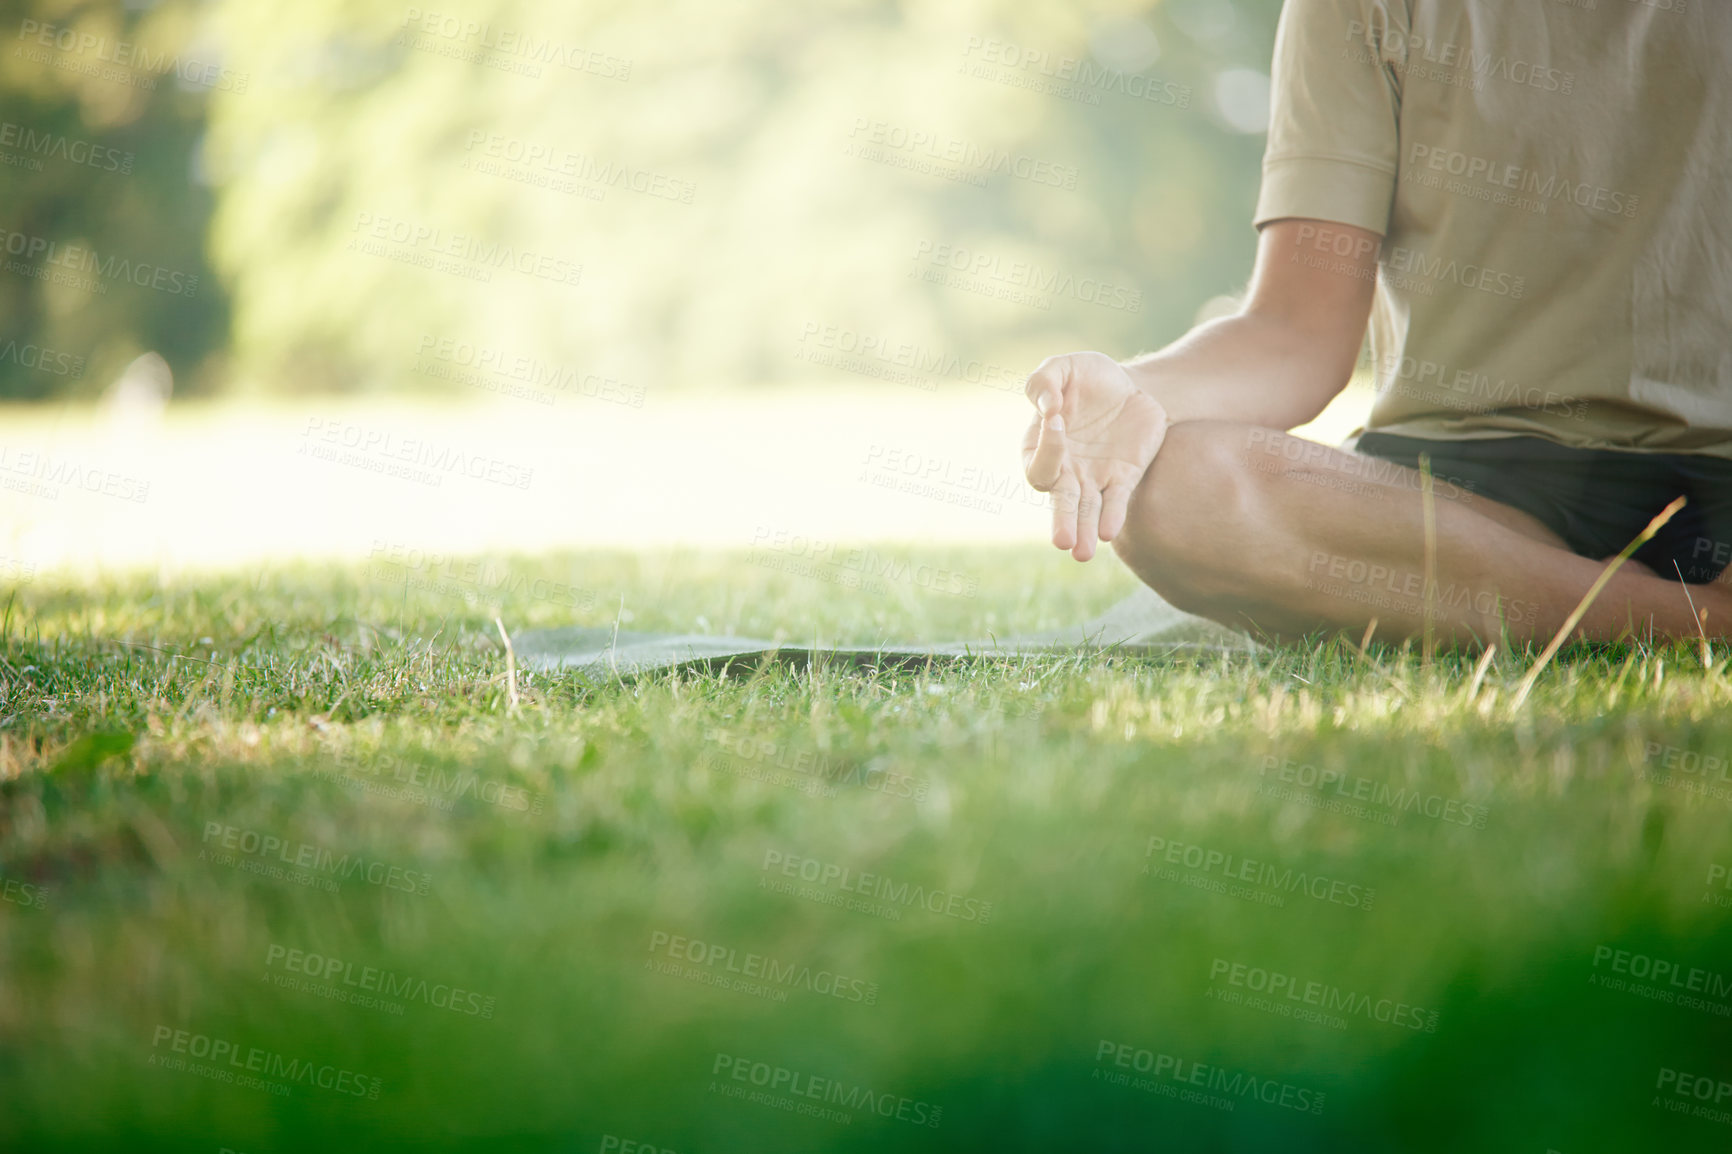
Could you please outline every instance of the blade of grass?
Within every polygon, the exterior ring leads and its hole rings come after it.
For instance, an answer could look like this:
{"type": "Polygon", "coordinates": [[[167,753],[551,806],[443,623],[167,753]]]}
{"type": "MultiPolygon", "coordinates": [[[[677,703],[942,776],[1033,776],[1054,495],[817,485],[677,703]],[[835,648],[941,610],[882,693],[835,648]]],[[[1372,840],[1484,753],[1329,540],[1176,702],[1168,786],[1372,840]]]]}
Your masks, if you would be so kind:
{"type": "Polygon", "coordinates": [[[1600,574],[1559,629],[1533,666],[1524,677],[1512,702],[1511,709],[1520,709],[1540,674],[1575,628],[1604,587],[1622,564],[1639,548],[1653,537],[1686,503],[1687,498],[1680,496],[1653,518],[1644,529],[1615,557],[1604,566],[1600,574]]]}
{"type": "Polygon", "coordinates": [[[1424,531],[1424,550],[1425,584],[1423,610],[1422,666],[1429,669],[1435,652],[1435,598],[1437,594],[1436,581],[1436,537],[1433,481],[1428,454],[1420,453],[1418,460],[1420,474],[1424,531]]]}
{"type": "Polygon", "coordinates": [[[500,617],[496,616],[495,623],[503,643],[507,665],[507,694],[508,712],[515,714],[519,709],[519,701],[514,648],[500,617]]]}
{"type": "Polygon", "coordinates": [[[1710,671],[1712,667],[1711,648],[1705,629],[1706,610],[1697,611],[1687,582],[1683,579],[1680,567],[1674,558],[1674,568],[1678,575],[1683,590],[1692,610],[1692,616],[1697,626],[1700,638],[1700,651],[1704,669],[1710,671]]]}
{"type": "Polygon", "coordinates": [[[1471,706],[1480,688],[1498,648],[1495,642],[1488,645],[1477,662],[1464,699],[1466,705],[1471,706]]]}
{"type": "MultiPolygon", "coordinates": [[[[1363,647],[1354,644],[1348,635],[1342,634],[1341,639],[1364,664],[1381,677],[1406,701],[1412,701],[1411,696],[1398,680],[1373,659],[1363,647]]],[[[1372,630],[1369,626],[1366,636],[1368,641],[1372,630]]],[[[1371,624],[1373,628],[1376,623],[1375,618],[1371,624]]]]}

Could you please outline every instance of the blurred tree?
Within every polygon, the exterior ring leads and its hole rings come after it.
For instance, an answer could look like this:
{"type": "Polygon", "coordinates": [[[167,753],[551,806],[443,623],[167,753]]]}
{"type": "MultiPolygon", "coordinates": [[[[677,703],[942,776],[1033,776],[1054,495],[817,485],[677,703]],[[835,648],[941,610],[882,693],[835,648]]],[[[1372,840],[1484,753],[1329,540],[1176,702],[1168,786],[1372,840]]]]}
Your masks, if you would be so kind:
{"type": "Polygon", "coordinates": [[[569,382],[586,373],[661,389],[835,377],[795,357],[831,327],[878,341],[881,351],[916,345],[928,366],[978,359],[1024,371],[1040,354],[1087,345],[1129,354],[1183,332],[1204,300],[1237,287],[1248,268],[1276,0],[1101,0],[829,1],[589,0],[575,4],[480,0],[431,8],[318,0],[288,6],[221,0],[224,34],[238,69],[262,78],[254,95],[217,94],[212,110],[212,168],[221,189],[214,253],[236,296],[236,357],[248,377],[267,382],[389,389],[481,358],[569,382]],[[961,283],[933,283],[942,256],[976,273],[961,283]],[[987,298],[1041,280],[1032,305],[987,298]]]}
{"type": "Polygon", "coordinates": [[[0,397],[80,396],[98,392],[141,352],[156,350],[171,364],[183,393],[220,385],[220,363],[210,360],[227,342],[227,308],[220,285],[205,264],[204,247],[213,197],[196,178],[195,163],[210,94],[234,83],[203,25],[199,7],[187,1],[124,5],[116,0],[5,0],[0,10],[0,397]]]}
{"type": "Polygon", "coordinates": [[[0,130],[3,338],[82,360],[82,375],[34,366],[0,343],[0,391],[12,397],[94,391],[141,351],[155,350],[196,387],[307,390],[456,389],[463,372],[588,392],[847,379],[837,369],[944,381],[981,375],[1006,388],[1042,354],[1083,346],[1130,354],[1183,332],[1206,300],[1237,287],[1248,267],[1276,0],[964,0],[939,6],[912,0],[579,0],[460,0],[428,7],[373,0],[168,0],[149,6],[78,0],[5,0],[0,75],[8,111],[0,130]]]}

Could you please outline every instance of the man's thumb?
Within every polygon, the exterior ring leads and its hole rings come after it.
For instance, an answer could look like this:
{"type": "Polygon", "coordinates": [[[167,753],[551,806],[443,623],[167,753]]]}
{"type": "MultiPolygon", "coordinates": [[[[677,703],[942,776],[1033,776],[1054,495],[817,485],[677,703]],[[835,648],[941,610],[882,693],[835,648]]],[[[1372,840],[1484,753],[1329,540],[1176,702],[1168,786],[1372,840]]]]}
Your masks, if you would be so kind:
{"type": "Polygon", "coordinates": [[[1049,491],[1061,477],[1066,451],[1063,416],[1055,413],[1041,423],[1038,441],[1025,469],[1028,481],[1034,489],[1044,492],[1049,491]]]}

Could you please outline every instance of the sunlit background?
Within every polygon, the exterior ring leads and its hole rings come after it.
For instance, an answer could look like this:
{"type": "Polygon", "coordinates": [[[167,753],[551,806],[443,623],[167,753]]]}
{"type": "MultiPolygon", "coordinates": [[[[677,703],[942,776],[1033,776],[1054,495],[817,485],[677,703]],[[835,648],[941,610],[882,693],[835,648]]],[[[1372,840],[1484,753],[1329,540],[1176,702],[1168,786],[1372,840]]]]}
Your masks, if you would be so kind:
{"type": "MultiPolygon", "coordinates": [[[[384,541],[459,550],[682,543],[744,547],[770,528],[856,539],[1022,541],[1045,534],[1043,502],[1020,483],[1021,380],[1044,355],[1088,347],[1126,356],[1164,344],[1201,318],[1228,310],[1249,269],[1276,0],[1051,3],[483,2],[432,7],[346,2],[25,2],[0,22],[0,221],[6,258],[0,269],[0,551],[15,576],[61,567],[223,567],[272,557],[365,555],[384,541]]],[[[1310,431],[1338,439],[1365,404],[1355,391],[1310,431]]]]}

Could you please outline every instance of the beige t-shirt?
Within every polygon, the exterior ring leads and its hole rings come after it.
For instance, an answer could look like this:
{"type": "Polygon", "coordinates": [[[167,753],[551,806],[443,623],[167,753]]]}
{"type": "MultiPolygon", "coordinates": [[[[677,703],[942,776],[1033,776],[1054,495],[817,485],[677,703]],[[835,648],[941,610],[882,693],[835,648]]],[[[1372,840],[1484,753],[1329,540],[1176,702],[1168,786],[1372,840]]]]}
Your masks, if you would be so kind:
{"type": "MultiPolygon", "coordinates": [[[[1286,0],[1276,40],[1272,117],[1255,223],[1296,217],[1351,224],[1382,234],[1371,333],[1379,394],[1368,428],[1447,441],[1529,434],[1576,446],[1732,455],[1732,0],[1286,0]]],[[[1312,228],[1291,258],[1330,268],[1351,248],[1344,232],[1312,228]]]]}

